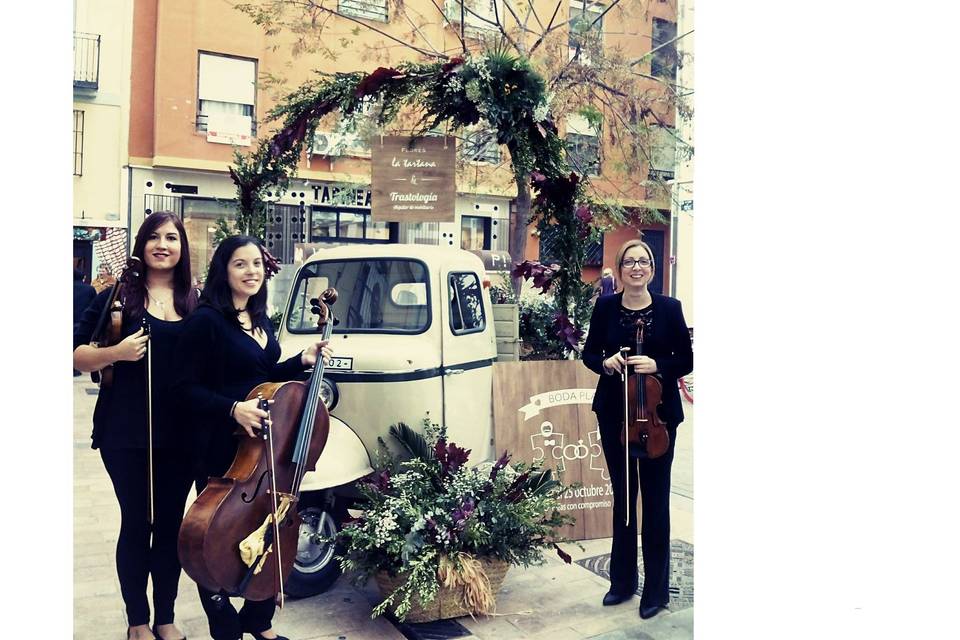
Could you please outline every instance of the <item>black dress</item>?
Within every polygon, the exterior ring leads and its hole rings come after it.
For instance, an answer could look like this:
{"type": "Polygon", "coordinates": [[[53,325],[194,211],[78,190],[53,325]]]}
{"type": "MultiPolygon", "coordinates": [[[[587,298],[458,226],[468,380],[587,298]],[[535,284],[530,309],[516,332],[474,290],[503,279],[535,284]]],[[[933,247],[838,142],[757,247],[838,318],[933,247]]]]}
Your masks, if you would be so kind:
{"type": "MultiPolygon", "coordinates": [[[[234,401],[243,401],[253,388],[265,382],[280,382],[300,378],[304,372],[300,354],[278,363],[281,351],[270,322],[266,318],[261,327],[269,337],[264,348],[251,335],[241,329],[235,319],[227,319],[221,312],[206,304],[202,304],[188,319],[175,352],[180,368],[176,385],[195,465],[195,480],[198,494],[203,490],[209,477],[222,477],[232,463],[238,447],[238,437],[233,435],[239,424],[229,415],[234,401]]],[[[198,586],[203,607],[207,614],[211,636],[215,640],[237,640],[243,631],[260,633],[270,628],[275,606],[274,600],[246,601],[238,614],[224,593],[215,593],[198,586]]]]}
{"type": "MultiPolygon", "coordinates": [[[[93,417],[92,448],[98,449],[111,480],[121,509],[121,526],[116,549],[117,570],[130,627],[150,622],[150,610],[146,593],[148,574],[153,578],[154,623],[159,625],[172,623],[181,567],[177,555],[177,538],[192,478],[187,450],[182,446],[180,427],[171,408],[175,403],[170,393],[174,369],[173,351],[186,321],[166,321],[144,313],[151,330],[150,351],[151,355],[154,465],[154,516],[152,545],[150,539],[149,509],[148,436],[146,357],[136,362],[119,361],[113,365],[113,385],[100,389],[93,417]]],[[[74,328],[74,348],[89,343],[99,317],[111,294],[109,287],[100,293],[85,310],[74,328]]],[[[124,338],[139,330],[140,324],[125,317],[121,331],[124,338]]]]}
{"type": "Polygon", "coordinates": [[[638,584],[637,553],[637,493],[640,493],[642,509],[641,539],[644,573],[641,606],[667,606],[669,599],[670,525],[669,501],[671,469],[678,425],[684,419],[677,383],[678,378],[692,371],[693,363],[690,339],[679,300],[652,293],[652,303],[642,310],[629,310],[622,306],[623,293],[599,298],[594,309],[583,357],[586,366],[600,375],[593,403],[598,420],[602,445],[614,492],[613,535],[610,568],[611,590],[621,594],[636,591],[638,584]],[[634,345],[637,320],[644,322],[644,354],[656,361],[663,388],[660,416],[667,424],[670,440],[668,452],[655,459],[632,459],[629,470],[625,470],[623,445],[620,440],[623,410],[620,375],[606,375],[601,362],[623,347],[634,345]],[[631,473],[630,496],[624,496],[624,471],[631,473]],[[630,525],[624,525],[625,509],[629,505],[630,525]]]}

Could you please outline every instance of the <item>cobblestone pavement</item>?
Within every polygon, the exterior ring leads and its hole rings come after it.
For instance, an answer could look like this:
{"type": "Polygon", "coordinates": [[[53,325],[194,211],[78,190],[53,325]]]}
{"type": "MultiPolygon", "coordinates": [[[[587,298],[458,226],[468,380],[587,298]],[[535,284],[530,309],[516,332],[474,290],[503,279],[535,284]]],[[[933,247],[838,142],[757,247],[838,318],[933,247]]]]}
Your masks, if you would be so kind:
{"type": "MultiPolygon", "coordinates": [[[[693,607],[664,613],[644,622],[637,615],[638,598],[613,608],[600,605],[609,583],[578,564],[566,565],[551,552],[544,566],[527,569],[511,568],[497,599],[497,613],[488,617],[458,619],[473,637],[485,640],[536,639],[651,640],[686,640],[693,637],[693,607]]],[[[97,387],[85,376],[74,378],[74,638],[78,640],[122,640],[126,633],[126,620],[115,569],[114,553],[119,524],[119,509],[99,455],[88,446],[97,387]]],[[[376,586],[371,582],[363,588],[353,587],[345,576],[331,590],[316,597],[289,602],[275,619],[275,629],[294,640],[364,640],[402,638],[406,637],[385,618],[370,619],[370,610],[379,600],[376,586]]],[[[687,419],[680,429],[674,465],[672,511],[672,537],[693,544],[692,407],[686,404],[687,419]]],[[[176,606],[177,624],[191,640],[209,640],[207,625],[193,582],[184,573],[176,606]]],[[[575,560],[609,553],[609,538],[583,542],[584,551],[569,545],[567,549],[575,560]]]]}

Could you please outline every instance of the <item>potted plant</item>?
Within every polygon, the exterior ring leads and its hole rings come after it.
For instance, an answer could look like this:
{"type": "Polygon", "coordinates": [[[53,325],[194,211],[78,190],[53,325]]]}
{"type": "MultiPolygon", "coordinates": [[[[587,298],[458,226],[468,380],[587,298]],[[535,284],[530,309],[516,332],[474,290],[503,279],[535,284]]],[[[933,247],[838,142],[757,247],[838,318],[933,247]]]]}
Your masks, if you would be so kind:
{"type": "Polygon", "coordinates": [[[527,566],[544,563],[543,550],[552,545],[568,564],[571,558],[555,544],[567,541],[556,534],[557,528],[574,521],[571,516],[560,513],[558,497],[566,488],[538,465],[512,464],[506,451],[496,462],[467,467],[469,452],[446,440],[444,430],[425,421],[426,438],[402,423],[391,426],[390,433],[412,457],[403,461],[392,457],[382,442],[378,470],[360,484],[362,516],[346,524],[337,537],[345,552],[339,557],[343,571],[356,571],[355,580],[359,585],[374,577],[385,599],[373,609],[372,618],[388,611],[402,621],[417,622],[490,612],[494,606],[494,598],[510,565],[527,566]]]}

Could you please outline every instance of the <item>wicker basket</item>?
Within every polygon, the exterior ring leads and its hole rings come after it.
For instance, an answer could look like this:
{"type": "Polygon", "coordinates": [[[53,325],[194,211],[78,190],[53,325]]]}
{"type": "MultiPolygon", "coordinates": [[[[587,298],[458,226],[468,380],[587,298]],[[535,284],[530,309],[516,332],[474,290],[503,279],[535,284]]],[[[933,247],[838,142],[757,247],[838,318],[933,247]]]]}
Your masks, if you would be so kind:
{"type": "MultiPolygon", "coordinates": [[[[480,611],[471,611],[464,607],[462,590],[458,589],[447,588],[441,585],[435,598],[428,606],[423,607],[420,602],[418,596],[414,595],[412,599],[412,606],[406,617],[404,622],[417,623],[485,613],[480,611]]],[[[498,559],[478,558],[481,565],[490,583],[492,594],[496,594],[502,585],[510,565],[506,562],[498,559]]],[[[384,598],[405,582],[406,578],[404,574],[393,576],[382,570],[375,575],[375,579],[384,598]]],[[[395,608],[390,606],[391,614],[396,615],[395,608]]]]}

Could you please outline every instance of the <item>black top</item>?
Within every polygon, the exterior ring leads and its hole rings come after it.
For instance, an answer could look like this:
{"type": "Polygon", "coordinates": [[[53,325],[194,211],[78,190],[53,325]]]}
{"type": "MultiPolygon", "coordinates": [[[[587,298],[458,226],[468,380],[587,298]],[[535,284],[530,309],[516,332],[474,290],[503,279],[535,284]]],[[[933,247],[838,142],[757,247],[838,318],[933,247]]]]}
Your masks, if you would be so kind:
{"type": "Polygon", "coordinates": [[[269,338],[263,349],[252,336],[211,306],[202,303],[186,322],[176,350],[179,367],[175,388],[186,427],[190,430],[189,439],[197,455],[203,456],[212,442],[219,448],[236,448],[233,432],[239,427],[229,413],[234,401],[244,401],[253,388],[265,382],[282,382],[301,377],[304,371],[299,353],[278,364],[281,351],[269,319],[265,318],[261,327],[269,338]]]}
{"type": "Polygon", "coordinates": [[[641,310],[631,311],[622,306],[623,292],[615,295],[600,297],[595,305],[582,358],[587,367],[600,375],[592,407],[602,421],[622,419],[622,383],[619,375],[608,375],[603,372],[602,361],[617,352],[622,346],[634,346],[637,318],[643,318],[645,322],[643,353],[656,361],[663,388],[661,416],[668,423],[677,424],[684,419],[677,383],[678,378],[691,372],[693,368],[692,348],[688,329],[684,319],[680,302],[673,298],[652,293],[652,304],[641,310]]]}
{"type": "MultiPolygon", "coordinates": [[[[120,361],[113,364],[113,384],[100,389],[93,418],[92,448],[121,449],[146,449],[148,436],[146,368],[147,356],[136,362],[120,361]]],[[[172,409],[171,385],[175,368],[173,352],[186,321],[166,321],[145,313],[144,317],[149,324],[151,333],[150,347],[152,370],[153,445],[157,448],[172,447],[179,443],[178,427],[172,409]]],[[[86,309],[74,329],[74,349],[90,342],[101,312],[109,299],[113,288],[107,288],[100,293],[86,309]]],[[[125,318],[122,327],[123,338],[137,332],[141,325],[125,318]]]]}
{"type": "Polygon", "coordinates": [[[75,326],[79,322],[83,313],[97,294],[94,287],[81,281],[73,280],[73,321],[75,326]]]}

